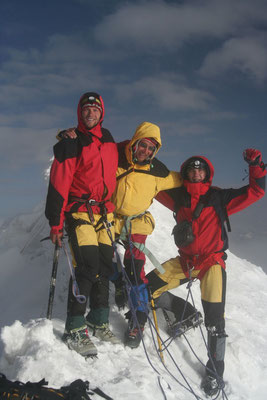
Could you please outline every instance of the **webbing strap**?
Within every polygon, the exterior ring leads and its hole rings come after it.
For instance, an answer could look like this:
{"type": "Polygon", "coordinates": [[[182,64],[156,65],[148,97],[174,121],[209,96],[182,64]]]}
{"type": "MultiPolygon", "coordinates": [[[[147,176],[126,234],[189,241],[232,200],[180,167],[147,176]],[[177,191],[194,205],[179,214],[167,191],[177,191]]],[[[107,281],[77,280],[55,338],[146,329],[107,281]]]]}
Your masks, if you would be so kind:
{"type": "Polygon", "coordinates": [[[119,237],[118,240],[127,241],[128,239],[128,232],[130,232],[130,230],[131,220],[136,218],[140,217],[145,214],[145,212],[140,214],[131,216],[123,216],[124,221],[124,225],[123,226],[119,237]]]}
{"type": "MultiPolygon", "coordinates": [[[[148,248],[142,243],[135,242],[131,242],[135,247],[146,255],[158,271],[162,274],[166,271],[165,270],[161,264],[148,248]]],[[[118,240],[127,241],[128,237],[127,232],[131,231],[130,230],[131,219],[137,218],[145,214],[145,211],[144,213],[136,215],[130,216],[124,216],[124,225],[118,240]]]]}
{"type": "Polygon", "coordinates": [[[145,254],[156,268],[161,274],[164,274],[165,270],[161,264],[156,258],[150,250],[142,243],[132,242],[135,247],[145,254]]]}

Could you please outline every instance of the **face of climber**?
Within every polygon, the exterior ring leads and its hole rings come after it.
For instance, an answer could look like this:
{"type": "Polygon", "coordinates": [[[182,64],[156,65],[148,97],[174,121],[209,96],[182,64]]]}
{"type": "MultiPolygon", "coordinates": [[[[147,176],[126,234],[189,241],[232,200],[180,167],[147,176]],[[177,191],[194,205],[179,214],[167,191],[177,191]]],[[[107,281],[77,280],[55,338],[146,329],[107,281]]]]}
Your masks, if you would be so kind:
{"type": "Polygon", "coordinates": [[[202,182],[205,180],[206,176],[206,170],[203,168],[190,168],[192,167],[188,168],[187,173],[188,180],[192,183],[197,183],[202,182]]]}
{"type": "Polygon", "coordinates": [[[97,125],[100,120],[101,116],[101,112],[99,108],[85,105],[82,109],[81,115],[82,119],[82,120],[87,129],[91,129],[95,126],[97,125]]]}
{"type": "Polygon", "coordinates": [[[156,149],[156,145],[155,145],[150,141],[152,140],[147,139],[143,138],[145,139],[141,139],[136,146],[136,148],[134,154],[138,162],[143,162],[148,159],[150,159],[153,155],[156,149]]]}

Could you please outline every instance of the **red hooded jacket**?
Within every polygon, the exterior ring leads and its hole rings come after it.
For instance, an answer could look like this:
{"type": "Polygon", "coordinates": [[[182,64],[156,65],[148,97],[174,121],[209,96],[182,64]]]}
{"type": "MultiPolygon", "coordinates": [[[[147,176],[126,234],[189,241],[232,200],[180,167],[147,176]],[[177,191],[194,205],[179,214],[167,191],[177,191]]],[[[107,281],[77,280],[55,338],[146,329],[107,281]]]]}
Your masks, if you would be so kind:
{"type": "MultiPolygon", "coordinates": [[[[88,93],[88,95],[93,95],[98,97],[101,102],[103,112],[100,121],[96,126],[89,130],[85,126],[82,121],[80,102],[84,95],[80,99],[77,110],[78,120],[78,126],[75,131],[77,135],[77,139],[63,139],[54,146],[54,160],[51,167],[49,187],[47,197],[45,214],[49,221],[52,233],[57,233],[62,229],[65,216],[65,212],[87,212],[86,205],[82,203],[76,203],[70,200],[70,195],[84,199],[92,199],[98,202],[104,201],[107,208],[107,212],[113,212],[114,206],[110,200],[111,196],[115,189],[116,185],[116,173],[118,162],[118,156],[117,147],[110,132],[101,126],[104,116],[104,104],[102,98],[95,93],[88,93]]],[[[101,211],[97,205],[92,207],[94,213],[98,214],[101,211]]]]}
{"type": "Polygon", "coordinates": [[[204,156],[194,156],[184,162],[181,167],[181,175],[185,177],[183,187],[172,189],[162,192],[157,195],[156,199],[176,213],[176,219],[178,223],[184,220],[192,221],[192,227],[195,240],[190,244],[185,247],[179,249],[180,259],[185,272],[188,273],[188,266],[201,270],[198,277],[201,278],[209,267],[218,263],[225,267],[224,261],[226,258],[225,250],[228,249],[228,239],[224,223],[229,215],[240,211],[263,197],[265,192],[265,179],[266,171],[259,166],[249,166],[249,185],[236,189],[221,189],[211,187],[212,181],[214,174],[214,168],[210,161],[204,156]],[[187,180],[185,172],[188,164],[194,158],[201,159],[206,162],[209,170],[208,177],[206,181],[198,183],[192,183],[187,180]],[[204,205],[201,213],[197,219],[192,219],[196,206],[201,199],[203,199],[204,205]],[[204,198],[202,197],[209,191],[209,192],[204,198]]]}

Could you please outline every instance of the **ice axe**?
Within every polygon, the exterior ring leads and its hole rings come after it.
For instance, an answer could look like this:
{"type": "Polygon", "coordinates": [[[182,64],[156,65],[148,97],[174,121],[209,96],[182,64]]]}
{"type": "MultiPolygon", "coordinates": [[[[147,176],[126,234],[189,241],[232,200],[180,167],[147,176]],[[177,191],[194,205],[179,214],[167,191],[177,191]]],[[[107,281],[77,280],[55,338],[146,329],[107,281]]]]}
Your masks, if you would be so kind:
{"type": "MultiPolygon", "coordinates": [[[[59,245],[56,241],[53,259],[52,271],[50,283],[49,297],[48,304],[47,315],[47,319],[51,320],[54,297],[56,282],[59,255],[61,247],[59,245]]],[[[86,298],[85,296],[80,294],[79,288],[76,279],[74,269],[72,265],[66,249],[65,243],[62,240],[62,246],[68,261],[69,266],[72,279],[72,291],[74,296],[79,303],[84,303],[86,302],[86,298]]],[[[50,239],[50,236],[49,236],[42,239],[41,242],[50,239]]]]}
{"type": "Polygon", "coordinates": [[[47,312],[47,319],[51,320],[54,298],[55,289],[57,273],[59,256],[60,252],[60,247],[57,242],[55,245],[55,246],[53,258],[52,272],[51,276],[50,285],[49,296],[47,312]]]}

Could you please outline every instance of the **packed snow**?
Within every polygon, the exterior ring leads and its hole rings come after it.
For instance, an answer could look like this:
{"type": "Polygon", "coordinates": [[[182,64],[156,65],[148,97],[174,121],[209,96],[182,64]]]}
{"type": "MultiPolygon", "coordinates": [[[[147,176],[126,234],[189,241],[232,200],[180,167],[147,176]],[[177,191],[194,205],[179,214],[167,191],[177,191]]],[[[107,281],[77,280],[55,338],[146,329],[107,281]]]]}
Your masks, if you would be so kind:
{"type": "MultiPolygon", "coordinates": [[[[1,320],[0,369],[10,380],[31,381],[38,381],[45,377],[50,386],[57,388],[70,383],[77,378],[89,381],[91,388],[98,387],[114,399],[147,400],[206,398],[199,387],[204,371],[202,363],[206,363],[206,349],[200,328],[187,332],[186,337],[178,338],[169,345],[168,350],[163,352],[165,367],[161,362],[154,344],[149,326],[145,327],[144,345],[136,349],[125,348],[123,344],[113,345],[101,342],[93,337],[98,350],[98,358],[86,359],[68,349],[61,339],[64,328],[69,273],[67,261],[62,250],[60,256],[52,321],[46,319],[49,288],[52,266],[53,246],[49,240],[39,242],[49,234],[48,222],[43,217],[43,203],[30,214],[19,216],[4,223],[1,228],[0,239],[1,297],[1,320]]],[[[267,338],[266,334],[267,318],[267,276],[261,268],[237,257],[229,252],[227,264],[228,280],[226,307],[226,328],[228,336],[227,340],[225,380],[225,394],[222,398],[234,400],[265,400],[267,391],[267,338]]],[[[157,224],[155,231],[147,241],[147,245],[162,263],[178,253],[170,233],[174,224],[173,214],[155,201],[151,208],[157,224]]],[[[114,288],[111,284],[110,299],[111,306],[110,325],[114,333],[123,341],[126,324],[123,311],[118,311],[114,303],[114,288]]],[[[167,340],[166,323],[160,310],[157,311],[160,333],[163,340],[167,340]]],[[[199,283],[194,281],[192,288],[193,297],[197,308],[201,310],[199,283]]],[[[185,285],[172,291],[185,298],[188,291],[185,285]]],[[[147,272],[153,268],[148,260],[146,268],[147,272]]],[[[206,337],[205,329],[202,325],[202,331],[206,337]]],[[[96,393],[92,398],[99,399],[96,393]]]]}

